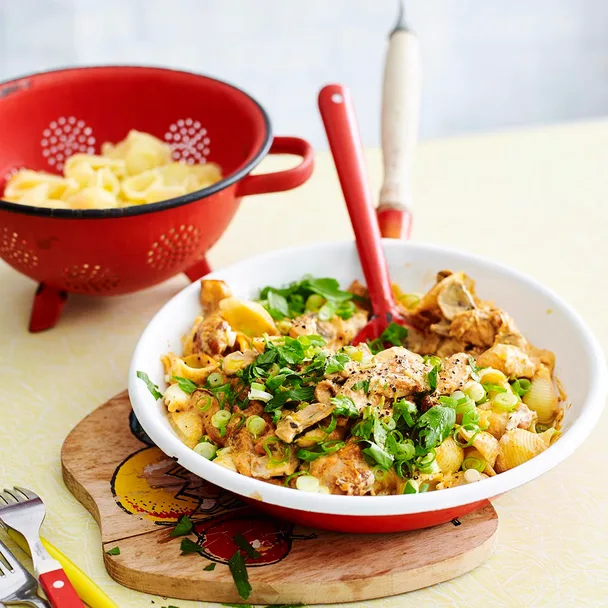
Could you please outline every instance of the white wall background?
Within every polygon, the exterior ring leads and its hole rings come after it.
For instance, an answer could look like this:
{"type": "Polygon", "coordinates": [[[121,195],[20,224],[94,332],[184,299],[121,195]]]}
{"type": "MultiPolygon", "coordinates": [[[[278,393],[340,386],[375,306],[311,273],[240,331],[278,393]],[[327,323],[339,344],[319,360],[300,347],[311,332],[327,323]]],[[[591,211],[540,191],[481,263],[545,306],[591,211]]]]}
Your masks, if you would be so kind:
{"type": "MultiPolygon", "coordinates": [[[[237,84],[255,96],[270,112],[276,133],[306,135],[317,147],[326,145],[316,108],[316,93],[327,81],[340,81],[352,87],[365,144],[378,145],[380,89],[386,36],[396,18],[395,0],[0,0],[0,78],[4,79],[37,70],[70,65],[110,63],[135,63],[163,65],[207,73],[237,84]]],[[[608,0],[408,0],[408,21],[421,40],[424,74],[422,137],[434,137],[474,131],[583,118],[608,114],[608,0]]]]}

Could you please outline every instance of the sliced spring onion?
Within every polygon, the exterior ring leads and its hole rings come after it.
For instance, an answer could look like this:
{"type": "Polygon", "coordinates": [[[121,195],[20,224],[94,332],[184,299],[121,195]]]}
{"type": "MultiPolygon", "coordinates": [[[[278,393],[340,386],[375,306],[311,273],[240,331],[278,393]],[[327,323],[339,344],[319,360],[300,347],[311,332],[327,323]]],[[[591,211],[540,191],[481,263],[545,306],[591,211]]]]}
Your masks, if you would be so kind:
{"type": "Polygon", "coordinates": [[[522,398],[526,393],[528,393],[531,387],[531,382],[527,379],[523,378],[521,379],[516,379],[511,385],[513,392],[522,398]]]}
{"type": "Polygon", "coordinates": [[[196,406],[201,412],[205,412],[211,407],[213,400],[211,396],[207,394],[202,395],[196,402],[196,406]]]}
{"type": "Polygon", "coordinates": [[[464,414],[475,410],[475,404],[474,400],[469,397],[465,395],[458,402],[455,408],[456,414],[464,414]]]}
{"type": "Polygon", "coordinates": [[[285,463],[289,460],[290,452],[288,446],[281,441],[277,436],[269,436],[263,443],[263,447],[269,459],[269,462],[273,465],[280,465],[285,463]],[[278,444],[278,448],[275,456],[270,448],[271,444],[276,444],[278,444]],[[281,449],[283,450],[281,455],[281,449]]]}
{"type": "Polygon", "coordinates": [[[479,382],[471,381],[464,386],[463,392],[471,399],[475,402],[478,403],[484,400],[486,396],[485,390],[479,382]]]}
{"type": "Polygon", "coordinates": [[[458,401],[466,397],[465,393],[459,390],[455,391],[451,394],[451,397],[457,401],[458,401]]]}
{"type": "Polygon", "coordinates": [[[416,464],[417,468],[423,473],[429,474],[437,472],[440,470],[437,462],[436,461],[436,455],[434,450],[431,450],[430,452],[423,456],[417,459],[416,464]]]}
{"type": "Polygon", "coordinates": [[[399,300],[407,309],[411,309],[417,306],[421,299],[420,295],[413,293],[408,293],[402,295],[399,300]]]}
{"type": "Polygon", "coordinates": [[[223,384],[224,383],[224,379],[221,373],[217,372],[213,372],[208,376],[207,381],[208,385],[213,388],[217,388],[223,384]]]}
{"type": "Polygon", "coordinates": [[[364,354],[362,350],[359,349],[354,346],[349,345],[344,347],[344,352],[353,360],[357,362],[361,362],[364,354]]]}
{"type": "Polygon", "coordinates": [[[299,471],[290,475],[285,478],[284,485],[285,487],[289,487],[289,484],[291,480],[301,475],[304,475],[309,474],[305,471],[299,471]]]}
{"type": "Polygon", "coordinates": [[[264,402],[269,402],[273,398],[272,394],[265,391],[252,388],[247,395],[250,400],[256,400],[264,402]]]}
{"type": "Polygon", "coordinates": [[[464,473],[464,476],[465,482],[470,483],[476,482],[481,480],[482,479],[481,474],[479,471],[473,468],[469,468],[471,469],[467,469],[464,473]]]}
{"type": "Polygon", "coordinates": [[[327,427],[324,427],[320,425],[317,427],[328,435],[332,433],[336,428],[337,424],[337,420],[336,417],[332,413],[330,422],[327,427]]]}
{"type": "Polygon", "coordinates": [[[377,481],[381,481],[386,477],[387,471],[387,470],[379,466],[375,466],[372,471],[374,475],[375,480],[377,481]]]}
{"type": "Polygon", "coordinates": [[[491,399],[492,406],[498,409],[509,412],[513,410],[518,406],[519,402],[519,398],[514,394],[510,392],[505,392],[494,395],[491,399]]]}
{"type": "Polygon", "coordinates": [[[247,430],[256,438],[264,431],[266,427],[266,423],[264,419],[260,416],[254,415],[247,418],[246,425],[247,430]]]}
{"type": "Polygon", "coordinates": [[[424,493],[428,491],[430,487],[430,484],[426,482],[420,485],[419,491],[420,493],[424,493]]]}
{"type": "Polygon", "coordinates": [[[263,384],[255,382],[251,384],[251,389],[261,391],[265,391],[265,387],[264,384],[263,384]]]}
{"type": "Polygon", "coordinates": [[[481,473],[485,470],[486,466],[486,461],[480,458],[472,456],[468,456],[470,457],[465,458],[462,464],[462,470],[465,471],[469,469],[474,469],[481,473]]]}
{"type": "Polygon", "coordinates": [[[244,414],[240,412],[237,412],[232,415],[231,420],[236,420],[238,417],[239,421],[239,422],[234,425],[234,431],[235,431],[241,428],[246,421],[246,418],[244,414]]]}
{"type": "Polygon", "coordinates": [[[196,453],[202,456],[207,459],[212,460],[216,457],[217,450],[216,446],[211,443],[205,441],[198,444],[193,448],[196,453]]]}
{"type": "Polygon", "coordinates": [[[316,493],[319,489],[319,481],[316,477],[309,475],[301,475],[296,480],[296,489],[307,492],[312,492],[316,493]]]}
{"type": "Polygon", "coordinates": [[[317,294],[313,294],[308,297],[306,301],[305,308],[306,312],[316,312],[325,304],[326,300],[321,296],[317,294]]]}
{"type": "Polygon", "coordinates": [[[396,427],[396,422],[392,416],[385,416],[381,421],[385,428],[390,431],[394,430],[396,427]]]}
{"type": "Polygon", "coordinates": [[[220,429],[226,427],[231,417],[231,413],[226,410],[220,410],[214,414],[211,419],[211,422],[214,427],[220,429]]]}
{"type": "Polygon", "coordinates": [[[470,447],[474,441],[477,436],[481,431],[480,427],[476,424],[472,423],[465,423],[461,425],[456,425],[453,432],[453,437],[456,443],[461,447],[470,447]],[[460,439],[459,434],[460,428],[468,432],[472,433],[471,437],[468,441],[464,442],[460,439]]]}
{"type": "Polygon", "coordinates": [[[406,494],[413,494],[418,493],[419,489],[419,485],[417,480],[416,480],[411,479],[406,482],[403,493],[406,494]]]}

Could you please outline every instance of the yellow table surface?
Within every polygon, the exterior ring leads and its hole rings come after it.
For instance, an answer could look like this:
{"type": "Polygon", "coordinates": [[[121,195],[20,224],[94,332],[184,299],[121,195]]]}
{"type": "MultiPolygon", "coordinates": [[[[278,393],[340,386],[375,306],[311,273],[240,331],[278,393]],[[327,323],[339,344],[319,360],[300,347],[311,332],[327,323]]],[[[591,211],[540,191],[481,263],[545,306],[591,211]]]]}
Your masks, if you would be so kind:
{"type": "MultiPolygon", "coordinates": [[[[413,239],[460,248],[513,266],[550,286],[578,309],[604,345],[608,344],[608,193],[608,122],[592,122],[422,143],[417,151],[414,186],[416,214],[413,239]]],[[[49,510],[43,533],[88,573],[123,608],[171,605],[187,608],[216,605],[178,600],[169,602],[123,588],[111,580],[103,568],[98,527],[92,518],[64,487],[60,470],[60,448],[68,432],[90,411],[126,386],[129,360],[139,334],[160,306],[188,283],[183,275],[136,295],[104,299],[71,296],[57,328],[34,336],[26,330],[35,283],[0,262],[0,289],[3,312],[0,322],[0,413],[0,482],[34,488],[44,499],[49,510]]],[[[360,603],[371,608],[454,606],[482,608],[521,607],[608,606],[608,489],[606,469],[608,457],[608,417],[605,413],[589,440],[571,458],[541,478],[494,501],[500,520],[496,553],[480,568],[455,580],[406,595],[360,603]]],[[[246,198],[231,226],[209,257],[214,267],[224,266],[256,253],[297,244],[353,238],[329,153],[318,153],[314,176],[305,186],[292,192],[246,198]]],[[[372,188],[377,193],[382,177],[380,150],[366,150],[372,188]]],[[[286,166],[292,160],[272,158],[263,163],[264,170],[286,166]]]]}

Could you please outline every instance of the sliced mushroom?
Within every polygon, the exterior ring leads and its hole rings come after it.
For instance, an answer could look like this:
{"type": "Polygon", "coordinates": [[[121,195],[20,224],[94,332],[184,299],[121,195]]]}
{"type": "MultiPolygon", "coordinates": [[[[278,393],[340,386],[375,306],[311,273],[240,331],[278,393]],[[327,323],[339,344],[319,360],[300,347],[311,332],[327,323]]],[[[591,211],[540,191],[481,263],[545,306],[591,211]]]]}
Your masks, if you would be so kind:
{"type": "Polygon", "coordinates": [[[331,404],[323,403],[312,403],[303,408],[288,415],[277,424],[276,435],[281,439],[287,443],[291,443],[296,435],[328,416],[333,410],[335,406],[331,404]]]}
{"type": "Polygon", "coordinates": [[[453,280],[445,280],[445,285],[439,292],[437,299],[437,303],[444,317],[451,321],[457,314],[476,308],[474,297],[461,280],[454,280],[455,277],[459,277],[460,273],[448,277],[453,280]]]}

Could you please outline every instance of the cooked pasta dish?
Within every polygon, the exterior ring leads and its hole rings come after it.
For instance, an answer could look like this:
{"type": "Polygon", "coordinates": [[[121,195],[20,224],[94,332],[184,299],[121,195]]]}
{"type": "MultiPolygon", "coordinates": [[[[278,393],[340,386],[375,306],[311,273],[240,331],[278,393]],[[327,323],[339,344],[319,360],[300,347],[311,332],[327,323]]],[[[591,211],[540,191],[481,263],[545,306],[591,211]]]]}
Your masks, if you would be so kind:
{"type": "Polygon", "coordinates": [[[529,343],[506,312],[476,296],[474,281],[463,273],[439,272],[436,283],[425,295],[405,294],[393,287],[401,310],[415,322],[416,331],[391,323],[378,339],[354,346],[350,344],[371,316],[366,288],[356,281],[344,292],[335,279],[307,277],[286,287],[265,287],[256,302],[237,299],[223,281],[203,280],[201,284],[201,314],[184,340],[183,354],[169,352],[162,358],[168,386],[162,394],[143,370],[137,373],[157,399],[163,399],[171,424],[182,441],[201,456],[240,474],[303,491],[347,495],[394,495],[439,490],[477,481],[510,470],[546,450],[558,438],[565,396],[554,374],[555,355],[529,343]]]}
{"type": "Polygon", "coordinates": [[[20,170],[8,179],[4,190],[3,199],[10,202],[39,207],[67,209],[106,209],[158,202],[178,197],[207,187],[221,180],[222,176],[219,166],[213,163],[191,164],[184,162],[172,162],[172,151],[169,145],[147,133],[131,130],[125,139],[115,145],[106,141],[102,146],[100,155],[76,154],[66,159],[63,176],[26,169],[20,170]]]}

